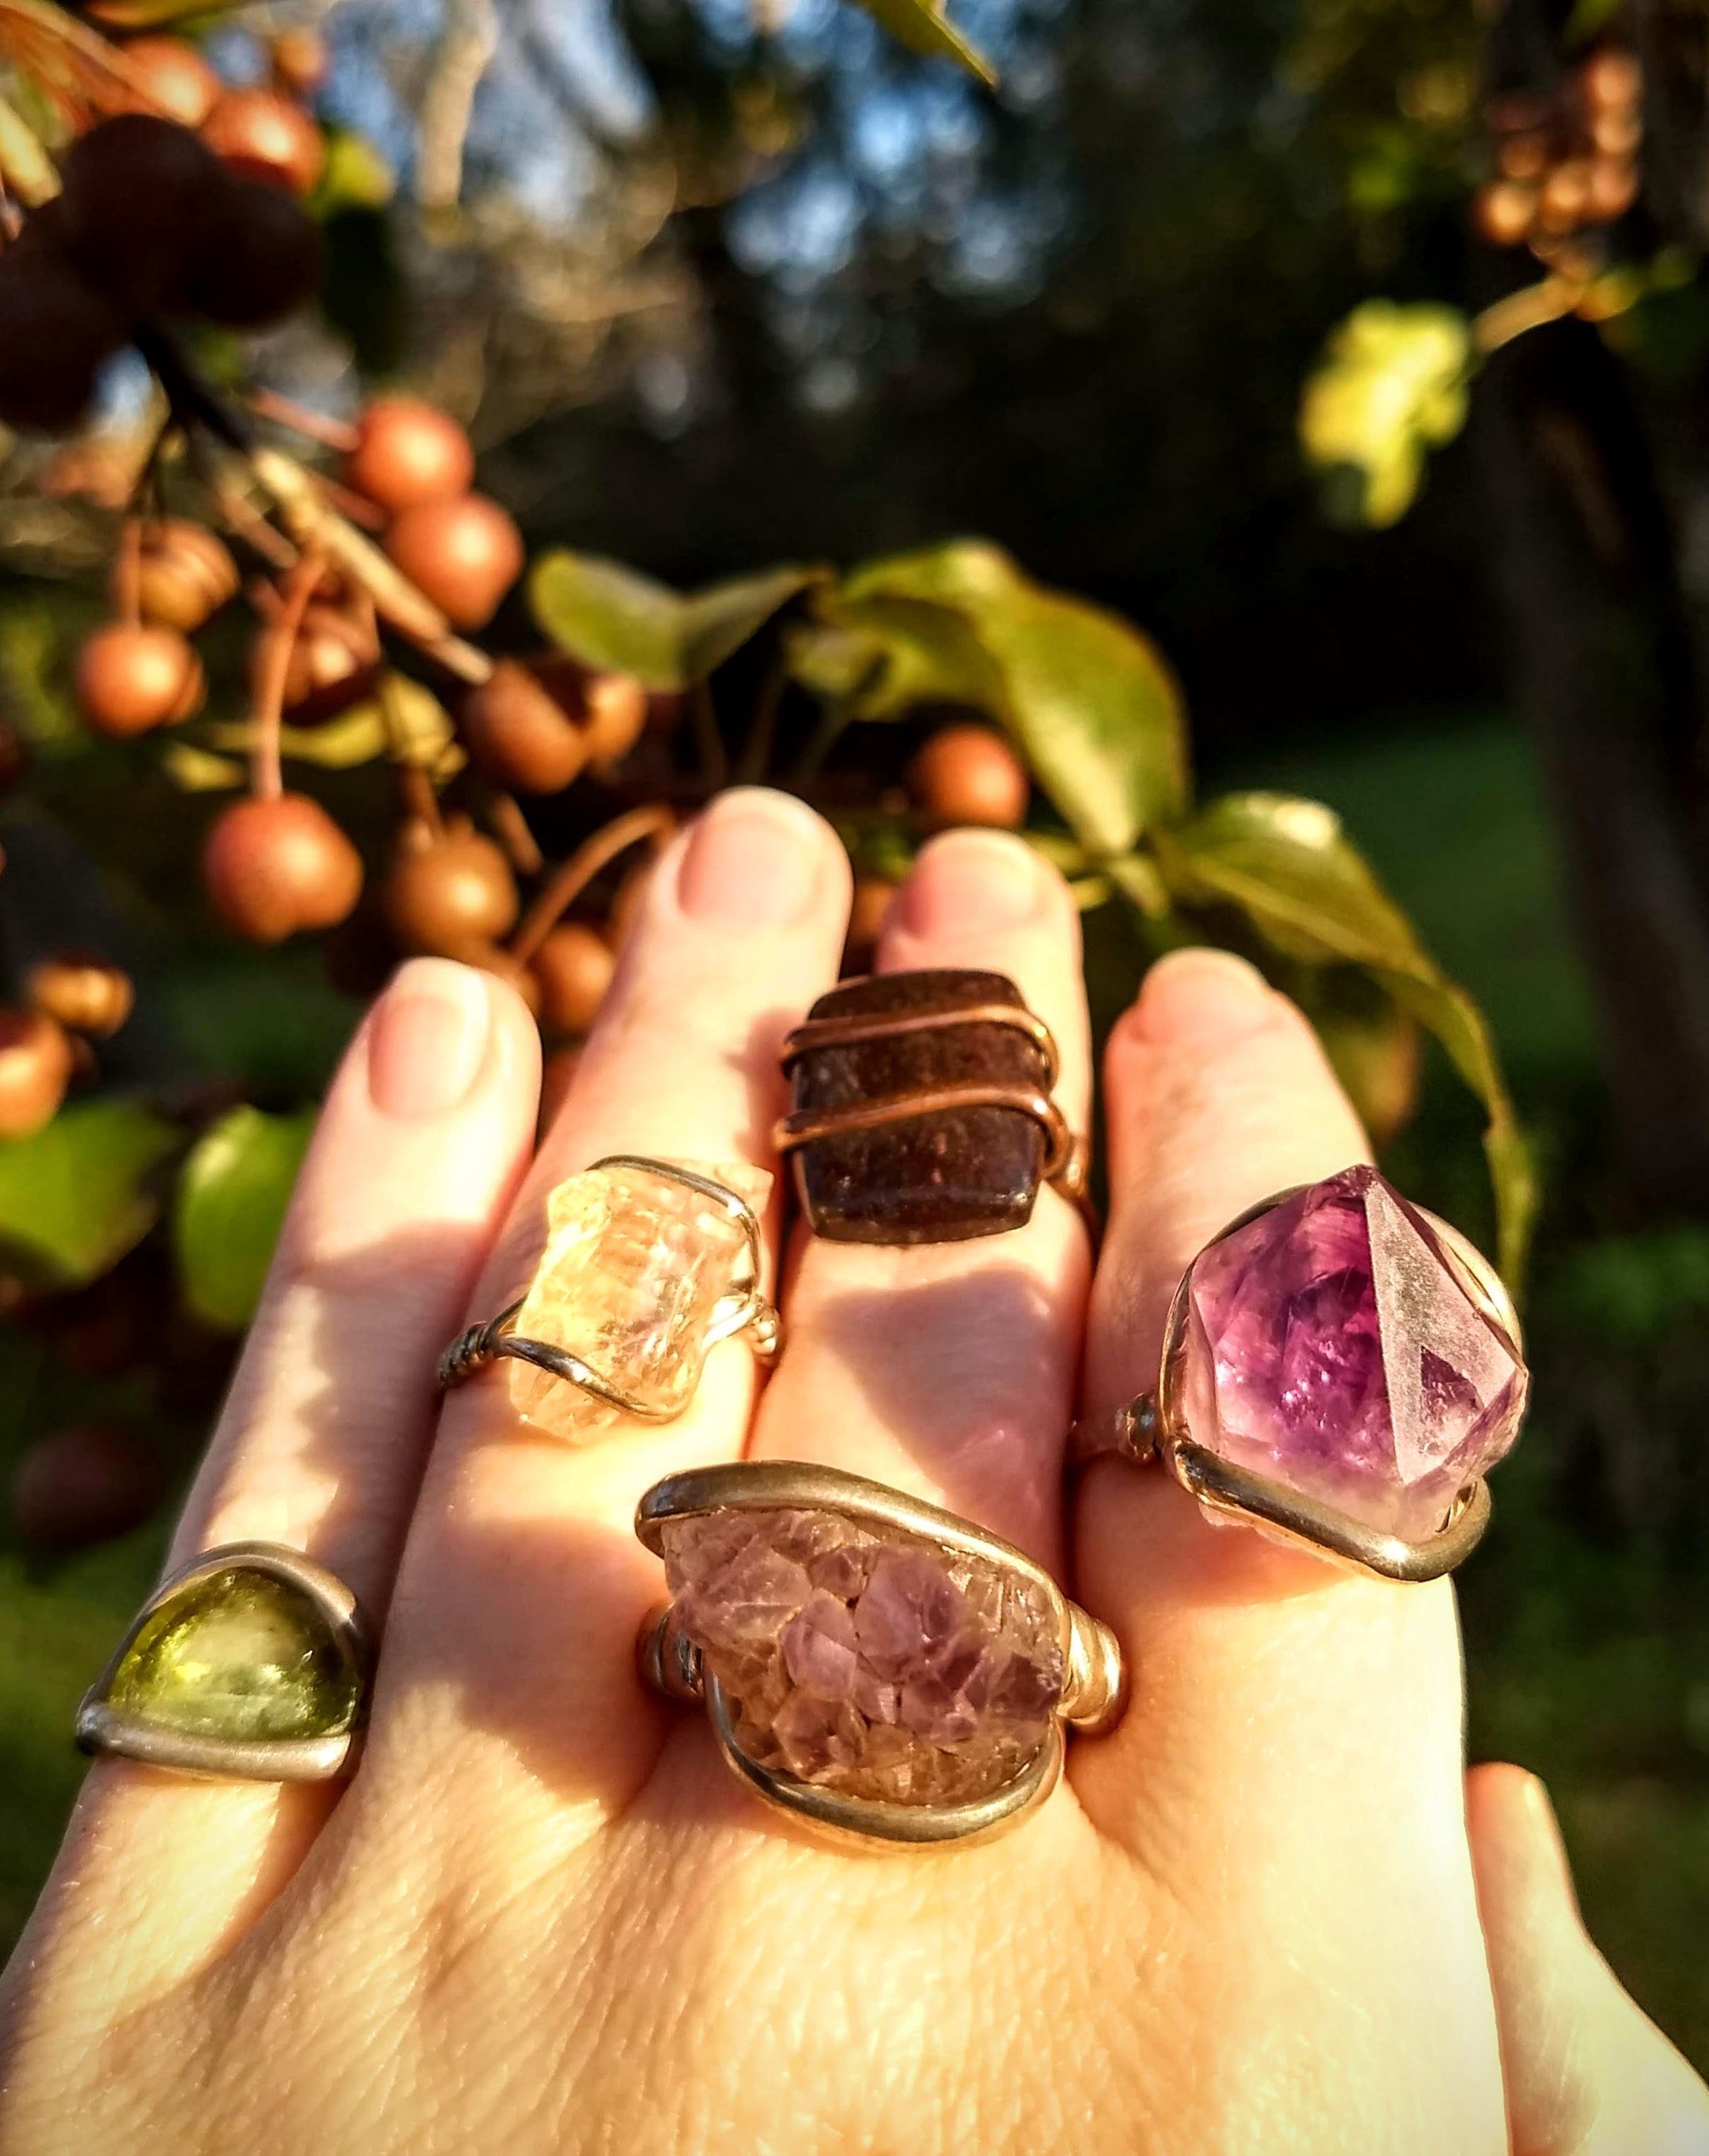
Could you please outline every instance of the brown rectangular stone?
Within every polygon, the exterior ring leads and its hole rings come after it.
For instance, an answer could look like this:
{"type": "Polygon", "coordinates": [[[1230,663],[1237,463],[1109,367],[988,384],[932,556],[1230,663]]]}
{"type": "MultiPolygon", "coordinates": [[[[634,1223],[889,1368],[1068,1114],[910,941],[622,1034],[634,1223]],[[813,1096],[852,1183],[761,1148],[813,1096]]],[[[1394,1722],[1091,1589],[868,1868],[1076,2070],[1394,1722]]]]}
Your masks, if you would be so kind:
{"type": "MultiPolygon", "coordinates": [[[[809,1140],[793,1152],[798,1193],[813,1233],[829,1240],[911,1245],[964,1240],[1019,1228],[1030,1217],[1046,1152],[1046,1134],[1036,1118],[1020,1109],[982,1106],[936,1110],[907,1120],[809,1140]]],[[[811,1019],[849,1019],[942,1010],[949,1023],[876,1041],[808,1048],[793,1065],[793,1108],[815,1115],[894,1095],[971,1082],[1014,1085],[1040,1094],[1048,1091],[1050,1075],[1044,1052],[1025,1033],[1000,1023],[953,1021],[953,1011],[994,1004],[1027,1008],[1014,983],[999,973],[972,969],[937,969],[870,977],[844,983],[814,1003],[811,1019]]]]}

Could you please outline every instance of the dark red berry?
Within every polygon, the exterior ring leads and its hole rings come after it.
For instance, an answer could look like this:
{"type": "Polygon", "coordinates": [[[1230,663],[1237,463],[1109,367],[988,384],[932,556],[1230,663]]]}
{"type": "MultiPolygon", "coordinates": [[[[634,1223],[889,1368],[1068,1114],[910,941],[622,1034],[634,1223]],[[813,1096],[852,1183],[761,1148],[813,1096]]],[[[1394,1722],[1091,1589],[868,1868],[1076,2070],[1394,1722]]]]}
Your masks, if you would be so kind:
{"type": "Polygon", "coordinates": [[[54,434],[70,432],[83,419],[94,399],[100,367],[125,341],[128,326],[123,318],[70,263],[50,248],[20,243],[0,254],[0,423],[16,429],[54,434]]]}
{"type": "Polygon", "coordinates": [[[11,1494],[13,1525],[22,1539],[44,1548],[67,1549],[113,1538],[141,1522],[160,1501],[166,1482],[164,1465],[154,1450],[134,1433],[115,1426],[91,1423],[72,1425],[39,1440],[23,1452],[14,1472],[11,1494]]]}
{"type": "Polygon", "coordinates": [[[263,182],[223,177],[224,183],[206,222],[202,241],[168,299],[171,308],[234,330],[259,330],[278,323],[307,304],[319,287],[324,249],[318,227],[291,197],[263,182]]]}
{"type": "Polygon", "coordinates": [[[120,311],[136,320],[159,307],[205,244],[208,228],[228,176],[197,133],[169,120],[133,112],[103,121],[71,146],[62,163],[63,244],[79,270],[120,311]]]}

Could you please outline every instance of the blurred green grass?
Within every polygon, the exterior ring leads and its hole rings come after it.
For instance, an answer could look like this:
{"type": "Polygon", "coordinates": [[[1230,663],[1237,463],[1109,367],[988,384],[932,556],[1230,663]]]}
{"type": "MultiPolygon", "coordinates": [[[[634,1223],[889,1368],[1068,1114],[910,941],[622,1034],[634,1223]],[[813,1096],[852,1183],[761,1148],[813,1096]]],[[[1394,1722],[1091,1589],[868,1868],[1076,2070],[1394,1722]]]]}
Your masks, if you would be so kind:
{"type": "MultiPolygon", "coordinates": [[[[1700,2066],[1709,2061],[1709,1607],[1690,1568],[1561,1505],[1563,1428],[1546,1400],[1522,1450],[1501,1474],[1491,1537],[1463,1576],[1474,1758],[1514,1758],[1545,1775],[1557,1799],[1592,1929],[1625,1983],[1700,2066]]],[[[1496,714],[1455,723],[1374,724],[1362,739],[1209,777],[1208,784],[1259,784],[1311,794],[1337,807],[1440,957],[1489,1007],[1527,1112],[1542,1127],[1546,1152],[1566,1158],[1558,1132],[1596,1096],[1589,1005],[1568,942],[1534,766],[1523,737],[1496,714]]],[[[75,1702],[147,1587],[166,1531],[157,1523],[121,1543],[55,1567],[0,1546],[0,1945],[23,1923],[46,1868],[81,1772],[66,1734],[75,1702]]],[[[1434,1081],[1395,1168],[1422,1197],[1471,1224],[1482,1201],[1473,1121],[1450,1085],[1434,1081]]],[[[29,1434],[72,1412],[123,1411],[123,1389],[108,1388],[93,1411],[34,1342],[0,1330],[0,1471],[29,1434]]],[[[231,1029],[257,1036],[241,1061],[290,1056],[281,991],[218,983],[219,1014],[198,1019],[197,982],[179,991],[210,1064],[232,1055],[231,1029]]],[[[1535,1359],[1547,1375],[1549,1276],[1585,1252],[1558,1227],[1540,1250],[1535,1359]]],[[[348,1016],[310,998],[323,1058],[348,1016]]]]}

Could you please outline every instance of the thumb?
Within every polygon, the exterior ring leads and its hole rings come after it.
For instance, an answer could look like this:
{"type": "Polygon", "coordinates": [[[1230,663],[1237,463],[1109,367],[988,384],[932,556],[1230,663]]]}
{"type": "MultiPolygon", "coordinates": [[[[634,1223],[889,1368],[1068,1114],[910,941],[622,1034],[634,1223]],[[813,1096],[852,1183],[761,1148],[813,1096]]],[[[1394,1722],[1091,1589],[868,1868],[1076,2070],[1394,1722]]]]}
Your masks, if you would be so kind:
{"type": "Polygon", "coordinates": [[[1466,1778],[1468,1823],[1478,1899],[1494,1990],[1513,2156],[1709,2156],[1709,2090],[1623,1988],[1584,1930],[1554,1813],[1542,1782],[1514,1765],[1497,1763],[1475,1768],[1466,1778]]]}

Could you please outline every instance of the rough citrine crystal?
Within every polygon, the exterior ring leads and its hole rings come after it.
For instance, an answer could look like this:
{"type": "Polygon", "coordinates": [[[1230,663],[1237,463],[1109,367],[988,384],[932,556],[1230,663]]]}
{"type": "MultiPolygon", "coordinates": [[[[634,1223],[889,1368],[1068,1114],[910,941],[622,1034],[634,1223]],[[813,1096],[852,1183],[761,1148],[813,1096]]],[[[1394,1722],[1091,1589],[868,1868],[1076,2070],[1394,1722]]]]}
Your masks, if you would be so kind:
{"type": "MultiPolygon", "coordinates": [[[[704,1337],[718,1304],[748,1274],[749,1245],[742,1224],[715,1199],[651,1168],[613,1164],[583,1171],[557,1187],[549,1197],[547,1243],[515,1326],[517,1333],[572,1353],[613,1388],[662,1416],[681,1412],[695,1392],[705,1359],[704,1337]]],[[[531,1425],[573,1442],[588,1442],[619,1425],[623,1412],[577,1386],[518,1359],[504,1362],[512,1408],[531,1425]]],[[[763,1208],[772,1183],[769,1173],[745,1165],[682,1163],[700,1176],[731,1189],[757,1212],[763,1208]]]]}
{"type": "Polygon", "coordinates": [[[667,1522],[662,1537],[678,1621],[736,1705],[736,1742],[757,1763],[849,1795],[891,1803],[967,1802],[1003,1789],[1026,1768],[1045,1739],[1063,1690],[1065,1669],[1050,1597],[1033,1581],[1000,1565],[953,1555],[895,1530],[875,1530],[832,1512],[776,1509],[689,1516],[667,1522]]]}
{"type": "Polygon", "coordinates": [[[1417,1543],[1440,1529],[1460,1491],[1505,1455],[1516,1438],[1527,1381],[1517,1342],[1474,1301],[1432,1225],[1372,1168],[1359,1166],[1306,1189],[1209,1248],[1191,1268],[1183,1399],[1192,1438],[1217,1455],[1368,1526],[1417,1543]]]}
{"type": "Polygon", "coordinates": [[[267,1572],[235,1565],[187,1584],[150,1613],[126,1650],[105,1692],[105,1704],[146,1722],[193,1735],[254,1742],[310,1738],[342,1733],[353,1727],[361,1700],[361,1677],[353,1657],[314,1598],[301,1588],[267,1572]]]}

